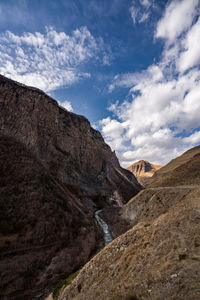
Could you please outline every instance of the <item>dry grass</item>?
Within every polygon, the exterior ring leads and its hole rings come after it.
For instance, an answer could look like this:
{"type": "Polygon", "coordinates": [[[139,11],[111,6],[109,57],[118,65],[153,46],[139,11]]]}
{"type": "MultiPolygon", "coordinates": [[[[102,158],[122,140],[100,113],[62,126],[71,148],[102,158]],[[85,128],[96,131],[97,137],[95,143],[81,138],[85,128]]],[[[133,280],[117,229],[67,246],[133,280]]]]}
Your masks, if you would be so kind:
{"type": "Polygon", "coordinates": [[[200,153],[198,153],[188,161],[178,166],[173,170],[168,172],[159,174],[157,172],[157,176],[152,178],[148,186],[150,187],[161,186],[175,186],[189,184],[200,184],[200,153]]]}
{"type": "Polygon", "coordinates": [[[125,210],[130,210],[137,207],[139,202],[143,203],[142,207],[139,211],[137,217],[133,220],[136,224],[128,231],[116,239],[93,258],[90,262],[86,264],[77,277],[69,286],[63,289],[59,298],[61,300],[69,300],[73,299],[80,300],[99,300],[104,299],[108,300],[129,299],[157,299],[192,300],[200,299],[200,266],[199,262],[200,258],[199,216],[200,208],[200,188],[170,188],[172,189],[165,188],[161,189],[149,189],[151,196],[147,196],[146,190],[141,192],[126,205],[125,210]],[[81,292],[77,289],[81,284],[81,292]],[[162,207],[167,208],[167,211],[163,211],[162,207]],[[150,226],[145,226],[145,224],[150,224],[150,226]],[[149,213],[145,216],[146,211],[149,213]]]}
{"type": "Polygon", "coordinates": [[[199,170],[200,162],[200,145],[189,150],[182,155],[171,161],[165,166],[155,172],[154,176],[148,180],[147,185],[148,187],[163,186],[174,186],[184,184],[199,184],[200,182],[200,168],[199,170]]]}

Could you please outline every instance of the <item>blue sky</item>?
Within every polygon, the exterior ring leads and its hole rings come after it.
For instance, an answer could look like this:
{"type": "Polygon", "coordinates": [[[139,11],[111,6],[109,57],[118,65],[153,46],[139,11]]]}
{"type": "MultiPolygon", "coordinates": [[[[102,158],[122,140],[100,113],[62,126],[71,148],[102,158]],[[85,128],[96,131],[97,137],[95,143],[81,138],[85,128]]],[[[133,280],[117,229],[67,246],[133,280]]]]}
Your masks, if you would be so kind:
{"type": "Polygon", "coordinates": [[[6,76],[26,84],[40,88],[57,100],[62,105],[68,109],[86,116],[94,127],[101,131],[106,141],[117,154],[122,164],[125,168],[138,159],[146,159],[152,162],[164,164],[187,149],[200,143],[200,37],[200,0],[76,0],[72,1],[66,0],[0,0],[0,73],[6,76]]]}

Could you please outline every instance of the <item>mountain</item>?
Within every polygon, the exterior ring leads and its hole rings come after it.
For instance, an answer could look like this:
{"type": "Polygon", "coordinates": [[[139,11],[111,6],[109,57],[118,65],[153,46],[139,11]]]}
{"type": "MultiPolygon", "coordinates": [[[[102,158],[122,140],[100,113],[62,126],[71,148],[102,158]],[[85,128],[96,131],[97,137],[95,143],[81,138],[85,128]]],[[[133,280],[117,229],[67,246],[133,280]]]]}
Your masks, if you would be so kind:
{"type": "Polygon", "coordinates": [[[200,146],[197,146],[187,151],[180,156],[175,159],[171,160],[169,163],[157,171],[155,173],[151,179],[147,183],[149,187],[164,186],[174,186],[188,184],[199,184],[200,182],[200,146]]]}
{"type": "Polygon", "coordinates": [[[110,243],[86,264],[80,271],[74,280],[68,281],[61,289],[57,289],[58,300],[80,300],[85,299],[90,300],[97,299],[118,300],[123,299],[127,300],[154,299],[160,300],[165,299],[188,300],[200,299],[200,237],[199,233],[200,223],[200,152],[199,146],[186,152],[181,156],[173,160],[163,168],[159,169],[151,179],[157,178],[149,188],[142,190],[122,207],[120,211],[121,218],[130,223],[130,229],[110,243]]]}
{"type": "Polygon", "coordinates": [[[188,300],[200,299],[200,238],[199,234],[200,222],[199,216],[200,206],[200,187],[174,187],[162,188],[157,188],[145,189],[123,206],[121,213],[124,218],[132,222],[132,228],[117,238],[94,257],[82,268],[76,278],[63,287],[57,294],[59,295],[58,300],[81,300],[85,299],[90,300],[99,300],[103,299],[110,300],[119,300],[123,299],[127,300],[154,299],[161,300],[165,299],[188,300]]]}
{"type": "Polygon", "coordinates": [[[161,168],[162,166],[160,165],[156,165],[152,164],[149,162],[145,160],[141,160],[137,162],[128,167],[127,170],[131,171],[135,176],[140,184],[144,185],[148,182],[149,178],[153,176],[155,172],[161,168]]]}
{"type": "Polygon", "coordinates": [[[0,164],[1,168],[0,177],[0,229],[0,262],[1,276],[0,299],[42,299],[46,292],[59,281],[78,269],[102,246],[102,233],[94,218],[94,211],[106,207],[118,207],[127,202],[130,198],[141,190],[141,186],[130,172],[121,168],[115,154],[104,141],[100,133],[92,128],[85,117],[69,112],[58,105],[57,102],[40,90],[20,84],[0,75],[0,164]]]}

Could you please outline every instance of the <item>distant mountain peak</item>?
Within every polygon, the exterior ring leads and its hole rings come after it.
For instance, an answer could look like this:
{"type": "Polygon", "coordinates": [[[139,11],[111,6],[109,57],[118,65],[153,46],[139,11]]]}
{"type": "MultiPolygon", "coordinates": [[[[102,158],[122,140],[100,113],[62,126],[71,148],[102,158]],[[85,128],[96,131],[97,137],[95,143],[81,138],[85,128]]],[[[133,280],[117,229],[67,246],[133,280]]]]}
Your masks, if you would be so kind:
{"type": "Polygon", "coordinates": [[[159,165],[156,165],[151,163],[146,160],[141,160],[139,161],[134,163],[130,166],[127,169],[133,173],[139,182],[143,185],[145,185],[145,184],[148,179],[149,178],[153,176],[155,172],[161,168],[163,166],[159,165]]]}

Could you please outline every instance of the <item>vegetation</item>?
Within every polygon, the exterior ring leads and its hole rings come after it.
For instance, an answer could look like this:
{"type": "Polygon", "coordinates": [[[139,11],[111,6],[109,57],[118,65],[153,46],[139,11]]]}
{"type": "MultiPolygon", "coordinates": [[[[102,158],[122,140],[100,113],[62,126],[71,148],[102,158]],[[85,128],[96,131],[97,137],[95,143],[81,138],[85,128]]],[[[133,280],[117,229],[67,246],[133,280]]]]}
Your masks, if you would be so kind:
{"type": "MultiPolygon", "coordinates": [[[[53,291],[53,299],[55,299],[56,300],[58,297],[60,293],[61,288],[64,286],[65,286],[69,285],[74,278],[78,275],[79,271],[79,270],[71,274],[65,279],[59,282],[53,291]]],[[[79,287],[78,290],[81,290],[81,287],[79,287]]]]}
{"type": "Polygon", "coordinates": [[[186,254],[184,253],[180,253],[179,256],[179,261],[180,261],[186,258],[186,254]]]}

